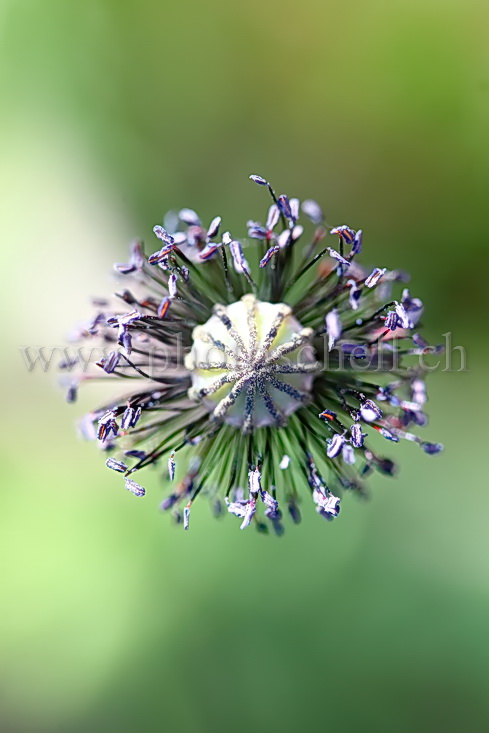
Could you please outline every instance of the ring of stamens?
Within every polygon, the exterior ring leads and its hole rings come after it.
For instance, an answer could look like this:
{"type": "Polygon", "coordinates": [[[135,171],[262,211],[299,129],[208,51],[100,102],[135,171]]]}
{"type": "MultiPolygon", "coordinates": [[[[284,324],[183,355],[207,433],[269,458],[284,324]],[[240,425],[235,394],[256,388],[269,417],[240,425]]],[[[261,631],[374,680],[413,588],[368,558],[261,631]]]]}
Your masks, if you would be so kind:
{"type": "Polygon", "coordinates": [[[286,423],[287,417],[308,401],[315,373],[319,368],[311,342],[312,330],[303,328],[293,316],[289,305],[260,302],[252,295],[246,295],[241,300],[229,306],[215,305],[213,315],[205,324],[194,329],[192,350],[185,360],[186,367],[191,371],[192,387],[189,392],[190,397],[203,403],[215,419],[241,428],[247,434],[255,428],[270,425],[281,426],[286,423]]]}

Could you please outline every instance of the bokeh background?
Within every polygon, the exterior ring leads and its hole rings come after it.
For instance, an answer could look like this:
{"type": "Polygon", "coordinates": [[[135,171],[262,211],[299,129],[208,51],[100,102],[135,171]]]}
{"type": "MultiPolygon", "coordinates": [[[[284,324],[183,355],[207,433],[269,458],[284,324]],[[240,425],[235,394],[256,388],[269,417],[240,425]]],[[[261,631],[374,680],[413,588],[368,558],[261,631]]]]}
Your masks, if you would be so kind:
{"type": "Polygon", "coordinates": [[[489,89],[488,5],[480,0],[249,0],[244,4],[220,0],[2,0],[0,7],[0,154],[2,285],[2,489],[1,493],[0,728],[8,732],[167,731],[198,733],[231,730],[487,731],[489,723],[487,419],[487,334],[486,301],[489,89]],[[27,372],[18,347],[62,345],[72,324],[90,315],[89,297],[112,291],[111,262],[124,260],[128,243],[137,235],[151,241],[151,228],[170,207],[195,207],[206,220],[219,213],[235,234],[267,208],[263,192],[247,180],[248,173],[265,174],[281,192],[321,200],[329,221],[364,228],[364,263],[406,268],[413,274],[413,291],[427,303],[427,336],[437,343],[448,330],[466,351],[468,370],[438,371],[431,377],[429,438],[445,442],[446,452],[431,459],[411,445],[393,447],[403,465],[398,480],[373,478],[371,502],[346,497],[340,519],[328,525],[306,510],[304,522],[279,539],[238,531],[235,521],[213,521],[204,502],[193,510],[191,532],[184,533],[157,510],[163,490],[156,473],[144,483],[151,489],[146,501],[137,502],[103,466],[102,455],[76,438],[74,421],[100,397],[87,389],[76,405],[65,405],[54,370],[27,372]]]}

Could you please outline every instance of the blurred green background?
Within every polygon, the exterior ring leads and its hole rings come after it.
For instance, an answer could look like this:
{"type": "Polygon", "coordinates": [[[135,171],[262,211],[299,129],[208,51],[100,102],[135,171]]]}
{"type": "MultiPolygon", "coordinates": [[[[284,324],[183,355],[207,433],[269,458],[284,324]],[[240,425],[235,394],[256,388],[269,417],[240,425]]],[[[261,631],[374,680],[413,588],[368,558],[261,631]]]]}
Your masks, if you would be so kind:
{"type": "Polygon", "coordinates": [[[487,731],[489,724],[489,610],[485,396],[487,392],[487,320],[483,318],[487,256],[486,218],[489,163],[489,58],[487,52],[489,6],[481,0],[308,0],[212,1],[167,0],[2,0],[0,7],[0,158],[3,333],[0,651],[1,731],[168,731],[198,733],[231,730],[487,731]],[[18,346],[62,345],[72,324],[90,315],[89,296],[112,292],[111,262],[124,260],[128,242],[138,235],[152,241],[151,228],[170,207],[195,207],[206,221],[219,213],[235,236],[267,207],[264,193],[246,179],[251,172],[267,176],[281,192],[321,200],[330,222],[364,228],[364,262],[411,270],[414,293],[427,303],[427,335],[436,343],[447,330],[467,350],[468,372],[438,371],[431,377],[429,438],[446,443],[445,453],[431,459],[411,445],[392,447],[403,466],[397,481],[373,477],[369,503],[346,497],[339,521],[327,525],[304,505],[304,522],[279,540],[237,530],[236,521],[213,521],[204,501],[193,510],[191,531],[185,534],[157,510],[163,492],[155,472],[146,501],[136,501],[105,468],[97,449],[76,439],[74,420],[99,400],[99,392],[87,390],[75,406],[65,405],[54,371],[27,373],[18,346]]]}

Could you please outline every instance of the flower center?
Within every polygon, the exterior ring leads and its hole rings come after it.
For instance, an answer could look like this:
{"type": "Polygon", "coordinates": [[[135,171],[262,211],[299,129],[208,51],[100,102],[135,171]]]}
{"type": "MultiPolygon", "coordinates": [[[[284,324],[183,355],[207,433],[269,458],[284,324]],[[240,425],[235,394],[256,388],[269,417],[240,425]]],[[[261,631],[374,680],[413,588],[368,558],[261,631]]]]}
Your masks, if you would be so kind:
{"type": "Polygon", "coordinates": [[[287,417],[308,401],[315,373],[319,368],[311,342],[312,330],[303,328],[293,316],[290,306],[259,301],[253,295],[249,294],[229,306],[216,305],[212,316],[205,324],[194,329],[192,348],[185,361],[185,366],[191,371],[192,385],[188,395],[203,404],[212,414],[215,419],[240,428],[247,433],[258,427],[271,425],[284,426],[287,417]]]}

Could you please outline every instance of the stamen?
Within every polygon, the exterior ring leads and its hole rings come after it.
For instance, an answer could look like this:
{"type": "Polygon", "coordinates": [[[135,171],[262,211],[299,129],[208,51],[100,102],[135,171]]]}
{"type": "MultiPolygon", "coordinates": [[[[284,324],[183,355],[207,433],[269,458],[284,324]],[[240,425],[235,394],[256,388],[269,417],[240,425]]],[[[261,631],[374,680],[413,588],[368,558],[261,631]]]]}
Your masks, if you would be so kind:
{"type": "Polygon", "coordinates": [[[268,250],[260,261],[260,267],[262,268],[266,267],[274,255],[280,251],[280,246],[278,245],[274,245],[268,250]]]}
{"type": "Polygon", "coordinates": [[[221,217],[217,215],[212,221],[208,228],[207,235],[208,239],[212,239],[214,238],[218,235],[220,226],[221,224],[221,217]]]}
{"type": "Polygon", "coordinates": [[[317,225],[322,223],[324,219],[324,215],[322,210],[319,204],[315,200],[307,199],[302,201],[301,208],[303,212],[313,223],[317,225]]]}
{"type": "Polygon", "coordinates": [[[131,479],[127,478],[125,480],[125,488],[136,496],[139,497],[143,497],[145,494],[145,489],[140,485],[131,479]]]}
{"type": "Polygon", "coordinates": [[[348,244],[352,244],[354,241],[356,233],[355,230],[351,229],[346,225],[342,225],[335,228],[331,229],[330,234],[336,234],[343,240],[348,244]]]}
{"type": "Polygon", "coordinates": [[[342,330],[342,326],[341,321],[336,307],[328,312],[325,318],[326,329],[328,336],[328,351],[332,351],[331,350],[339,337],[340,338],[342,330]]]}
{"type": "Polygon", "coordinates": [[[371,422],[382,417],[382,411],[371,399],[366,399],[361,403],[360,408],[360,412],[362,419],[367,422],[371,422]]]}
{"type": "Polygon", "coordinates": [[[284,193],[278,197],[277,202],[279,208],[284,217],[290,220],[294,221],[294,216],[290,204],[288,197],[284,193]]]}
{"type": "Polygon", "coordinates": [[[286,470],[290,464],[290,457],[286,454],[284,454],[280,462],[279,466],[281,470],[286,470]]]}
{"type": "Polygon", "coordinates": [[[185,507],[183,511],[183,524],[184,530],[188,530],[189,528],[190,508],[190,501],[185,507]]]}
{"type": "Polygon", "coordinates": [[[350,429],[352,446],[359,448],[363,447],[363,440],[365,435],[362,431],[361,425],[358,423],[353,423],[350,429]]]}
{"type": "Polygon", "coordinates": [[[343,446],[345,442],[345,438],[337,432],[330,441],[328,440],[327,456],[330,458],[334,458],[340,454],[342,450],[343,446]]]}
{"type": "Polygon", "coordinates": [[[254,174],[249,176],[250,179],[256,183],[260,185],[267,186],[268,182],[263,177],[254,174]]]}
{"type": "Polygon", "coordinates": [[[122,473],[126,472],[128,467],[123,461],[118,461],[110,456],[106,461],[106,466],[111,469],[118,472],[122,473]]]}
{"type": "Polygon", "coordinates": [[[164,319],[168,311],[171,304],[171,298],[169,297],[165,297],[161,302],[158,308],[158,316],[160,319],[164,319]]]}
{"type": "Polygon", "coordinates": [[[158,225],[153,228],[154,234],[161,240],[167,244],[173,244],[175,240],[162,226],[158,225]]]}
{"type": "Polygon", "coordinates": [[[371,288],[375,286],[380,280],[386,272],[386,268],[375,268],[365,280],[365,287],[371,288]]]}
{"type": "Polygon", "coordinates": [[[170,455],[169,459],[168,460],[168,470],[170,481],[173,481],[175,476],[176,463],[175,462],[175,451],[173,450],[170,455]]]}
{"type": "Polygon", "coordinates": [[[261,472],[259,466],[257,466],[254,468],[249,470],[248,475],[248,487],[250,494],[257,496],[261,489],[261,472]]]}
{"type": "Polygon", "coordinates": [[[345,259],[342,255],[332,248],[328,247],[327,249],[331,257],[339,262],[346,267],[349,267],[351,263],[350,262],[349,260],[345,259]]]}

